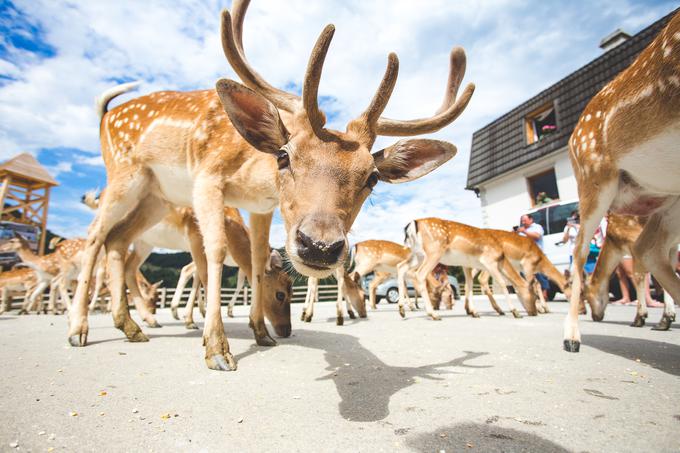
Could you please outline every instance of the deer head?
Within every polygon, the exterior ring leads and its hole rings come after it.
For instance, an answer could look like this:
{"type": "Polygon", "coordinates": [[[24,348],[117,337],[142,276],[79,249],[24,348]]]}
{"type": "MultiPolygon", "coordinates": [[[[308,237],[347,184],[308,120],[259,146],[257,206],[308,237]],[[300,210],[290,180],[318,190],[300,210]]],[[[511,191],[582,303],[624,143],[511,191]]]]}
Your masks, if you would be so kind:
{"type": "Polygon", "coordinates": [[[14,237],[0,246],[0,252],[16,252],[23,249],[26,250],[30,250],[30,245],[26,239],[20,234],[14,231],[14,237]]]}
{"type": "Polygon", "coordinates": [[[290,309],[293,292],[292,282],[290,278],[283,268],[283,260],[277,250],[273,249],[266,265],[263,281],[264,305],[265,314],[274,328],[278,336],[283,337],[289,337],[292,330],[290,309]]]}
{"type": "Polygon", "coordinates": [[[304,275],[323,278],[343,263],[348,250],[347,234],[365,200],[379,181],[398,183],[414,180],[434,170],[456,154],[456,146],[442,141],[421,139],[403,140],[372,154],[371,149],[377,136],[409,136],[437,131],[455,120],[467,106],[475,87],[469,84],[460,98],[455,99],[465,71],[465,52],[460,48],[452,49],[449,81],[442,107],[430,118],[407,121],[387,119],[381,116],[395,85],[398,72],[398,58],[393,52],[388,58],[387,69],[376,93],[364,112],[348,124],[344,132],[324,128],[325,117],[318,107],[317,93],[324,60],[335,29],[331,24],[323,30],[311,53],[300,97],[273,87],[252,68],[245,57],[242,42],[243,22],[248,5],[247,1],[234,1],[233,16],[227,10],[223,11],[221,25],[222,45],[228,60],[245,85],[226,79],[220,79],[215,86],[225,110],[234,126],[247,142],[259,151],[275,156],[278,167],[277,180],[280,196],[280,207],[287,234],[286,250],[294,267],[304,275]]]}

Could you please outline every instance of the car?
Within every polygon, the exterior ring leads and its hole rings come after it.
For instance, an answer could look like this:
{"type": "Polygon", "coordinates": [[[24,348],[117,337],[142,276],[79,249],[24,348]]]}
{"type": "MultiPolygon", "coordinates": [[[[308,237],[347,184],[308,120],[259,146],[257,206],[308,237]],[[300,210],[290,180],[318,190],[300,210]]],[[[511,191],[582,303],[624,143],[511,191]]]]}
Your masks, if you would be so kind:
{"type": "MultiPolygon", "coordinates": [[[[8,221],[0,221],[0,245],[10,240],[15,237],[15,233],[19,233],[22,237],[28,241],[33,251],[37,253],[38,249],[38,242],[40,230],[36,226],[8,221]]],[[[4,270],[9,270],[15,265],[21,262],[21,260],[15,252],[2,252],[0,255],[0,267],[4,270]]]]}
{"type": "MultiPolygon", "coordinates": [[[[396,278],[390,278],[379,285],[376,289],[376,303],[378,303],[384,298],[389,303],[397,303],[399,299],[398,283],[396,278]]],[[[459,284],[455,276],[448,275],[448,279],[453,291],[455,301],[460,299],[460,291],[459,284]]],[[[367,298],[368,297],[369,285],[374,277],[373,273],[363,277],[362,286],[367,298]]],[[[415,289],[410,281],[407,279],[407,289],[409,297],[415,297],[416,293],[415,289]]]]}

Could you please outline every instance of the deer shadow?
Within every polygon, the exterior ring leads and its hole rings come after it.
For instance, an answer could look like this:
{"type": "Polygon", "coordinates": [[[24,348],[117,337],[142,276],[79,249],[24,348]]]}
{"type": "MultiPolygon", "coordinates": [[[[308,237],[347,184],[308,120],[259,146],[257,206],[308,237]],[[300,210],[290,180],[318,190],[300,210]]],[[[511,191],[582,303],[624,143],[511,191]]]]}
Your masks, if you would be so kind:
{"type": "Polygon", "coordinates": [[[571,451],[551,441],[530,433],[513,429],[499,427],[491,424],[467,423],[462,423],[438,428],[432,432],[414,435],[407,437],[406,444],[418,452],[448,451],[461,451],[466,447],[472,451],[495,452],[523,452],[532,451],[548,453],[566,453],[571,451]]]}
{"type": "Polygon", "coordinates": [[[676,376],[680,376],[680,346],[675,344],[638,338],[623,337],[604,335],[583,335],[582,340],[584,345],[594,348],[606,353],[617,355],[624,358],[635,361],[639,359],[640,362],[666,373],[676,376]]]}

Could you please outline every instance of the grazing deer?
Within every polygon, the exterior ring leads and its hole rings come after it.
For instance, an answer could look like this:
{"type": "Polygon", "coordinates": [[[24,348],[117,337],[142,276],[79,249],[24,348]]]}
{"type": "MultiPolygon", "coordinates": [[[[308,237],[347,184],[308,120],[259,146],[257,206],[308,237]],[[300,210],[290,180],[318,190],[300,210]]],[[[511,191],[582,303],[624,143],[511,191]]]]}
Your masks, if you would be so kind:
{"type": "MultiPolygon", "coordinates": [[[[355,319],[356,317],[353,309],[357,310],[360,318],[367,318],[366,309],[365,296],[363,291],[360,286],[358,278],[352,278],[343,267],[335,269],[335,277],[338,285],[336,307],[336,325],[342,326],[344,322],[343,301],[345,301],[349,319],[355,319]]],[[[313,317],[314,305],[318,300],[318,279],[314,277],[309,277],[305,301],[301,316],[301,320],[305,322],[311,322],[313,317]]]]}
{"type": "MultiPolygon", "coordinates": [[[[537,304],[538,313],[546,313],[550,311],[543,294],[540,284],[536,278],[536,273],[542,273],[549,279],[557,284],[563,294],[569,299],[570,295],[569,283],[563,274],[557,269],[533,240],[513,232],[502,230],[488,229],[496,238],[501,245],[505,256],[517,270],[523,272],[538,297],[537,304]]],[[[479,281],[483,291],[491,302],[492,306],[496,306],[489,284],[490,273],[482,269],[471,273],[473,278],[479,271],[479,281]]],[[[466,274],[466,288],[468,283],[466,274]]]]}
{"type": "MultiPolygon", "coordinates": [[[[352,277],[356,279],[374,272],[377,273],[369,285],[369,301],[372,309],[376,310],[376,291],[377,287],[391,276],[396,276],[400,265],[404,265],[408,262],[411,252],[409,248],[393,242],[384,240],[366,240],[355,244],[352,248],[350,255],[353,266],[352,277]]],[[[409,305],[412,310],[416,310],[412,303],[409,298],[409,305]]]]}
{"type": "MultiPolygon", "coordinates": [[[[647,219],[641,217],[617,215],[609,215],[608,219],[606,236],[593,273],[586,287],[584,295],[591,308],[591,316],[594,321],[601,321],[604,317],[606,307],[609,302],[609,282],[612,274],[624,255],[635,256],[635,243],[642,231],[647,219]]],[[[647,290],[646,273],[636,265],[633,278],[638,298],[636,316],[631,327],[644,327],[648,312],[645,297],[647,290]]],[[[669,313],[675,314],[674,301],[669,297],[664,297],[664,315],[654,330],[669,330],[673,317],[669,313]]]]}
{"type": "MultiPolygon", "coordinates": [[[[631,65],[605,86],[586,106],[569,140],[570,157],[578,187],[581,223],[574,250],[574,269],[582,269],[588,253],[588,244],[603,216],[607,213],[649,217],[633,248],[637,272],[650,271],[676,302],[680,299],[680,281],[674,271],[680,232],[680,108],[680,13],[674,15],[663,30],[631,65]]],[[[580,271],[574,272],[569,312],[565,321],[564,336],[564,349],[570,352],[579,352],[581,339],[578,322],[580,296],[583,288],[583,277],[580,271]]],[[[664,314],[667,323],[674,321],[675,313],[667,310],[664,314]]]]}
{"type": "MultiPolygon", "coordinates": [[[[404,295],[406,291],[405,277],[407,268],[416,269],[416,287],[425,300],[427,314],[434,320],[442,319],[433,311],[433,306],[425,286],[426,278],[438,263],[450,266],[457,265],[466,268],[479,268],[487,270],[503,289],[511,311],[516,318],[522,317],[514,307],[505,284],[507,278],[514,287],[528,315],[536,315],[535,294],[529,289],[529,285],[517,272],[503,252],[503,247],[499,242],[496,235],[490,231],[451,221],[434,218],[425,218],[410,222],[405,229],[406,237],[405,241],[412,251],[409,266],[400,268],[398,279],[400,292],[399,309],[400,315],[404,317],[404,295]]],[[[476,313],[470,306],[468,301],[471,290],[467,286],[471,278],[466,275],[466,312],[474,317],[476,313]]],[[[500,314],[504,314],[496,304],[494,308],[500,314]]]]}
{"type": "Polygon", "coordinates": [[[7,270],[0,273],[0,314],[10,310],[13,297],[20,294],[24,296],[24,301],[19,313],[28,313],[29,308],[29,297],[37,283],[36,273],[33,268],[25,267],[7,270]]]}
{"type": "Polygon", "coordinates": [[[205,359],[209,369],[233,370],[237,367],[226,338],[220,314],[220,283],[227,242],[223,213],[225,204],[250,211],[253,297],[250,322],[258,345],[275,346],[264,324],[261,283],[267,259],[269,230],[274,209],[279,205],[287,233],[286,250],[293,266],[304,275],[323,278],[342,266],[348,249],[346,235],[365,200],[379,180],[396,183],[409,181],[427,174],[454,156],[457,148],[446,142],[422,139],[402,140],[372,155],[370,150],[377,136],[410,136],[434,132],[451,123],[465,110],[475,88],[470,84],[457,100],[458,89],[464,75],[465,55],[461,48],[452,49],[449,82],[441,110],[430,118],[404,121],[380,117],[394,88],[398,67],[397,55],[390,54],[384,78],[368,108],[342,132],[324,128],[325,117],[318,107],[317,94],[323,64],[335,27],[327,25],[313,48],[304,80],[301,97],[270,86],[246,61],[242,40],[243,21],[249,1],[234,1],[233,16],[225,9],[221,22],[221,36],[224,53],[244,85],[225,79],[218,80],[215,91],[159,92],[133,99],[107,112],[107,104],[113,97],[132,88],[129,84],[104,93],[97,102],[101,123],[100,134],[108,181],[99,212],[91,226],[68,332],[71,345],[85,346],[88,333],[85,298],[97,252],[105,244],[115,308],[120,311],[118,327],[133,338],[139,328],[118,301],[123,287],[124,258],[131,240],[164,218],[170,205],[193,207],[204,240],[206,260],[195,261],[201,280],[207,282],[207,309],[204,333],[205,359]]]}

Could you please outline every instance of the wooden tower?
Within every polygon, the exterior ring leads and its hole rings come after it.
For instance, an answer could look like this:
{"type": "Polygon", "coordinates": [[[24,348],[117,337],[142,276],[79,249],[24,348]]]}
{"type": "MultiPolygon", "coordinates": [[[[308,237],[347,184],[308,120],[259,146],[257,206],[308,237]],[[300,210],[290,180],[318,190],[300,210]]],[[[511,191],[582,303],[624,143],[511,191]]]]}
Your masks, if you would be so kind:
{"type": "Polygon", "coordinates": [[[48,172],[31,154],[23,153],[0,165],[0,220],[30,224],[40,227],[39,253],[42,254],[45,248],[46,230],[50,189],[59,184],[48,172]]]}

